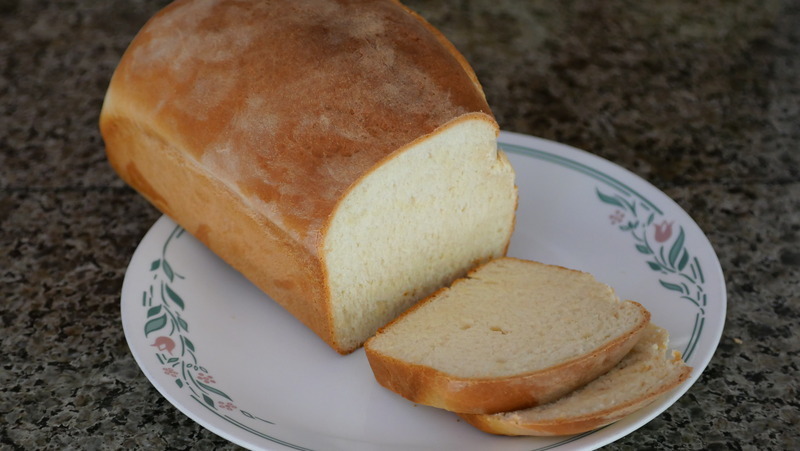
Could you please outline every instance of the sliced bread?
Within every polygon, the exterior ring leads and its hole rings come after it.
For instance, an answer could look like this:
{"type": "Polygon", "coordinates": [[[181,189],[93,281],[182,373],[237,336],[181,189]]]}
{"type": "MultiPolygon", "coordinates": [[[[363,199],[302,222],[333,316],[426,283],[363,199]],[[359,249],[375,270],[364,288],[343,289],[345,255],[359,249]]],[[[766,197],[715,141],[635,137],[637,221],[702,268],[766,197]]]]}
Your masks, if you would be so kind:
{"type": "Polygon", "coordinates": [[[414,402],[463,413],[493,413],[520,409],[550,402],[591,381],[617,364],[639,339],[650,319],[649,312],[636,302],[619,300],[612,289],[589,274],[556,266],[511,258],[499,258],[480,266],[448,288],[441,289],[412,308],[382,329],[365,344],[366,354],[377,381],[385,387],[414,402]]]}
{"type": "Polygon", "coordinates": [[[483,431],[496,434],[542,436],[576,434],[599,428],[622,418],[654,401],[658,396],[675,387],[687,379],[692,369],[684,363],[677,351],[667,353],[668,337],[667,331],[651,324],[633,350],[613,369],[587,385],[552,403],[517,411],[485,415],[461,414],[462,418],[483,431]]]}

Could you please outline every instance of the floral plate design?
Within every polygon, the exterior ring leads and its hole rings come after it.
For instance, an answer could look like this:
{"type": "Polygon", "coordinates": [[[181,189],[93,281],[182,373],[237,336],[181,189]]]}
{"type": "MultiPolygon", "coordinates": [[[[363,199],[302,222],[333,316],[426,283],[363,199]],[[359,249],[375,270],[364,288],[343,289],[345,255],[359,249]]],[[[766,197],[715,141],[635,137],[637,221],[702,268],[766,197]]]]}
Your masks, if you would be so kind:
{"type": "Polygon", "coordinates": [[[182,412],[211,431],[239,445],[252,449],[339,450],[411,450],[416,449],[521,451],[561,449],[590,449],[600,447],[636,430],[669,407],[698,379],[718,346],[726,313],[726,292],[721,268],[711,245],[697,225],[676,203],[644,180],[622,168],[586,152],[557,143],[504,131],[499,140],[516,170],[520,196],[516,228],[508,255],[585,270],[615,288],[620,298],[637,300],[650,310],[654,322],[670,331],[672,347],[681,351],[694,370],[690,379],[646,408],[600,430],[574,436],[546,438],[492,436],[478,431],[448,412],[411,403],[376,385],[362,349],[348,356],[339,355],[166,216],[157,221],[135,251],[125,277],[121,299],[122,322],[128,344],[140,368],[159,392],[182,412]]]}

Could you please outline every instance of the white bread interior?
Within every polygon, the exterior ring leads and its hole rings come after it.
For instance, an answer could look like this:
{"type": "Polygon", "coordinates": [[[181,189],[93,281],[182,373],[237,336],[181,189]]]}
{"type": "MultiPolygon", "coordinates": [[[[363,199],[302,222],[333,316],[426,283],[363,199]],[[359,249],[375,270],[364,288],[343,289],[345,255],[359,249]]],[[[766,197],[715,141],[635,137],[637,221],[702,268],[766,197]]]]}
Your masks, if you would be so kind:
{"type": "Polygon", "coordinates": [[[461,415],[466,420],[483,431],[497,434],[542,436],[576,434],[599,428],[618,420],[647,405],[688,378],[692,369],[684,363],[678,351],[668,352],[668,334],[666,330],[651,324],[631,352],[610,371],[583,387],[551,403],[526,409],[489,415],[461,415]]]}
{"type": "Polygon", "coordinates": [[[417,140],[359,181],[340,202],[325,234],[323,252],[336,334],[343,338],[341,345],[345,347],[357,346],[410,306],[489,258],[503,256],[513,229],[516,200],[513,171],[505,155],[496,148],[496,126],[482,116],[474,115],[447,125],[429,137],[417,140]]]}
{"type": "Polygon", "coordinates": [[[640,304],[630,301],[621,302],[610,288],[589,274],[556,266],[510,258],[498,258],[476,269],[450,287],[434,294],[379,331],[365,346],[371,366],[379,383],[415,402],[458,412],[493,413],[550,402],[592,380],[618,363],[637,341],[649,320],[649,314],[640,304]]]}

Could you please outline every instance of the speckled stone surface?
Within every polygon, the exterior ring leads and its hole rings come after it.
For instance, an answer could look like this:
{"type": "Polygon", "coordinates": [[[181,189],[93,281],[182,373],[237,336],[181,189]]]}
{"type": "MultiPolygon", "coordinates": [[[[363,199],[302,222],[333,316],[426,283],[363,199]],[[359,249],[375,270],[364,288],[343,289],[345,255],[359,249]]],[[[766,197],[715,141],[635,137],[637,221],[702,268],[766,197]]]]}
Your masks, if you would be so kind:
{"type": "MultiPolygon", "coordinates": [[[[669,410],[642,428],[607,447],[616,450],[661,449],[799,449],[800,445],[800,405],[798,398],[800,279],[800,3],[792,0],[671,1],[651,2],[460,0],[441,2],[415,0],[406,2],[444,32],[474,65],[502,128],[551,139],[589,150],[641,175],[675,199],[705,231],[719,255],[728,285],[728,317],[719,349],[701,379],[669,410]]],[[[236,447],[189,420],[157,393],[136,365],[127,348],[120,323],[119,295],[126,265],[136,245],[160,214],[118,180],[106,163],[96,123],[104,92],[116,62],[142,23],[167,2],[154,0],[72,1],[0,0],[0,328],[0,449],[232,449],[236,447]]]]}

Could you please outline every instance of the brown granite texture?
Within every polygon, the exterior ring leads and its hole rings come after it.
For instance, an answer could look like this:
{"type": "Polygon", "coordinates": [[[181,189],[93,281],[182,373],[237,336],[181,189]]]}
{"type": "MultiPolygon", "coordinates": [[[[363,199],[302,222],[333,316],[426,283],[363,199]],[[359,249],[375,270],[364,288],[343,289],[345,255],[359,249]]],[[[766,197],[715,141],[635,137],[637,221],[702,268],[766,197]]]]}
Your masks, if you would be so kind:
{"type": "MultiPolygon", "coordinates": [[[[700,224],[717,251],[727,279],[729,300],[726,327],[718,351],[700,380],[671,408],[644,427],[606,447],[615,450],[662,449],[797,449],[800,445],[800,406],[798,402],[800,243],[800,3],[794,0],[616,1],[411,0],[407,3],[442,30],[474,65],[502,128],[560,141],[595,153],[639,174],[670,195],[700,224]]],[[[139,370],[127,348],[119,320],[119,293],[126,265],[136,245],[160,214],[118,180],[106,163],[96,123],[104,92],[116,62],[142,23],[167,2],[154,0],[74,1],[0,0],[0,328],[0,449],[230,449],[236,447],[195,424],[162,398],[139,370]]]]}

